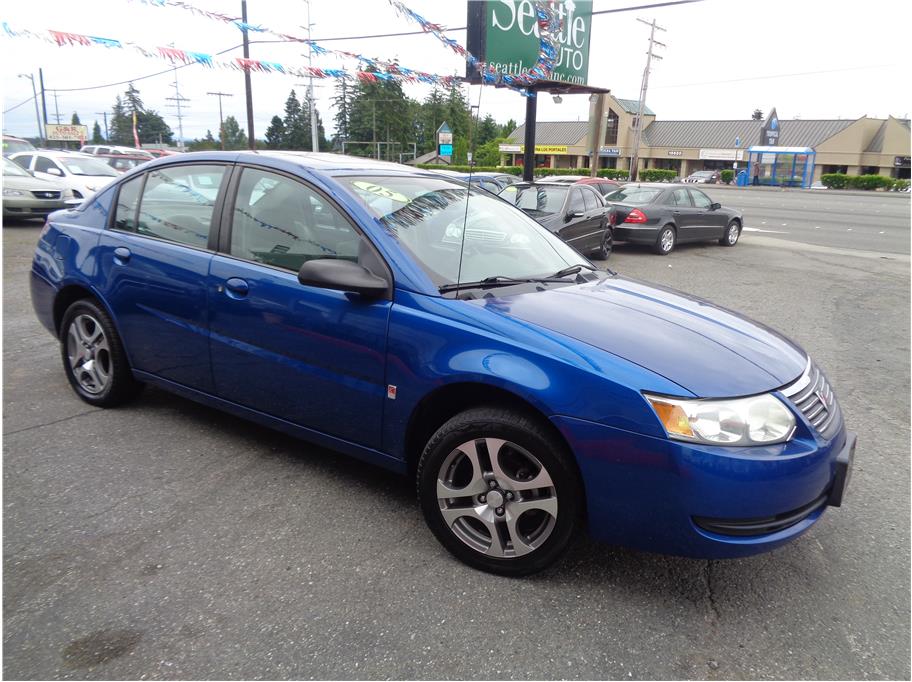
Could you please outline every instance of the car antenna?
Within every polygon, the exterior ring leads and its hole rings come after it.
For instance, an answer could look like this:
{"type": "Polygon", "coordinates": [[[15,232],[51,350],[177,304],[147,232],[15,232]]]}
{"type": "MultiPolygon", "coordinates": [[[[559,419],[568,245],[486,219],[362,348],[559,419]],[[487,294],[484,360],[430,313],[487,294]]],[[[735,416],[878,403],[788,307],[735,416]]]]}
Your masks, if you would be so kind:
{"type": "Polygon", "coordinates": [[[474,108],[476,109],[474,121],[470,120],[469,141],[467,153],[471,160],[469,160],[469,178],[467,182],[466,193],[466,201],[462,234],[462,239],[460,249],[455,292],[455,299],[459,299],[459,290],[461,279],[461,273],[465,243],[467,226],[467,219],[471,190],[471,183],[474,165],[474,156],[472,142],[476,137],[478,122],[480,115],[480,106],[482,93],[484,88],[484,83],[479,83],[478,103],[474,108]]]}

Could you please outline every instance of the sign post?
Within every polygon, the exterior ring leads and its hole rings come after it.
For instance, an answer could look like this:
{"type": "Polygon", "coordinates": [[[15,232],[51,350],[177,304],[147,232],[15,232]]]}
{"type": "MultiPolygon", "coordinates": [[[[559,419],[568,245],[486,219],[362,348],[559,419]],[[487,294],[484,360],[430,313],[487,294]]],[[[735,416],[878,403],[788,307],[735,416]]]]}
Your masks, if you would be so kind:
{"type": "Polygon", "coordinates": [[[436,131],[437,143],[437,155],[451,161],[453,154],[453,136],[452,131],[445,120],[436,131]]]}

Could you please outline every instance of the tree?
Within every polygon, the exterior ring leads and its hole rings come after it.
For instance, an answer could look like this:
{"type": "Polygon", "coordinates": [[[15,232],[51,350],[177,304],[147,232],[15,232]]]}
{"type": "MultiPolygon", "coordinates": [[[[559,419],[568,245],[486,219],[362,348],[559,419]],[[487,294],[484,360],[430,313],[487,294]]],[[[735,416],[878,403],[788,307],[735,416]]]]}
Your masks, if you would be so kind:
{"type": "Polygon", "coordinates": [[[305,113],[293,88],[285,102],[285,115],[283,122],[285,133],[282,143],[283,148],[294,150],[304,149],[307,144],[307,136],[309,136],[309,115],[305,118],[305,113]]]}
{"type": "Polygon", "coordinates": [[[753,111],[752,116],[752,120],[761,121],[765,118],[761,109],[758,108],[753,111]]]}
{"type": "Polygon", "coordinates": [[[500,136],[500,127],[489,113],[479,122],[477,132],[473,141],[476,149],[484,145],[490,141],[500,136]]]}
{"type": "Polygon", "coordinates": [[[77,113],[75,111],[72,115],[71,120],[71,125],[81,125],[81,122],[79,117],[77,113]]]}
{"type": "Polygon", "coordinates": [[[370,144],[350,147],[350,153],[366,156],[373,156],[379,153],[382,158],[397,159],[400,151],[410,151],[411,144],[415,139],[415,124],[413,104],[405,95],[399,82],[379,78],[375,81],[363,80],[353,88],[350,106],[350,140],[365,142],[377,142],[377,146],[370,144]]]}
{"type": "Polygon", "coordinates": [[[341,146],[341,141],[348,140],[350,135],[351,104],[352,88],[348,85],[347,80],[343,78],[336,84],[335,91],[336,93],[332,100],[336,113],[334,117],[335,129],[335,133],[333,137],[333,147],[341,146]]]}
{"type": "Polygon", "coordinates": [[[265,143],[267,148],[274,149],[282,149],[286,133],[285,127],[282,119],[278,116],[273,116],[271,120],[270,124],[265,133],[265,143]]]}
{"type": "Polygon", "coordinates": [[[480,166],[496,166],[500,164],[501,153],[499,150],[499,144],[506,142],[507,138],[502,137],[498,137],[488,141],[482,145],[477,147],[473,158],[476,164],[480,166]]]}
{"type": "Polygon", "coordinates": [[[197,151],[214,150],[219,148],[219,144],[213,136],[211,130],[207,130],[207,134],[204,138],[191,141],[188,145],[188,149],[191,151],[197,151]]]}
{"type": "Polygon", "coordinates": [[[248,140],[247,136],[241,129],[237,120],[234,116],[229,115],[224,121],[222,129],[225,150],[231,150],[246,149],[248,145],[248,140]]]}
{"type": "Polygon", "coordinates": [[[105,142],[101,130],[100,126],[97,120],[95,120],[93,125],[91,141],[92,144],[101,144],[105,142]]]}
{"type": "Polygon", "coordinates": [[[509,119],[507,123],[500,127],[500,137],[508,138],[514,130],[518,127],[516,121],[513,119],[509,119]]]}
{"type": "Polygon", "coordinates": [[[122,98],[117,96],[114,105],[109,129],[110,135],[110,142],[120,145],[133,146],[135,142],[133,134],[133,117],[135,112],[137,123],[136,127],[140,143],[162,143],[169,144],[173,143],[173,132],[161,116],[155,111],[146,109],[139,95],[139,91],[130,83],[122,98]]]}

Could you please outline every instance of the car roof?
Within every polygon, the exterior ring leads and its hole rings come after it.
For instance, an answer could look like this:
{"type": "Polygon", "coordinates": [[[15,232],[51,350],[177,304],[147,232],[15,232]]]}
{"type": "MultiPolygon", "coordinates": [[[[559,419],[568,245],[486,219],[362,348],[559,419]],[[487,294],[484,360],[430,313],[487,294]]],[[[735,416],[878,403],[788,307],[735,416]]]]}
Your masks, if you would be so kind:
{"type": "Polygon", "coordinates": [[[514,183],[513,187],[514,186],[519,185],[553,187],[564,188],[568,188],[571,183],[564,182],[548,181],[534,181],[530,182],[526,181],[522,181],[518,183],[514,183]]]}
{"type": "Polygon", "coordinates": [[[640,187],[658,189],[681,188],[690,188],[689,185],[681,183],[662,183],[654,182],[650,183],[644,182],[629,182],[621,186],[621,188],[628,188],[633,186],[640,187]]]}
{"type": "Polygon", "coordinates": [[[20,152],[17,154],[40,154],[45,156],[49,156],[57,158],[68,158],[72,157],[79,158],[95,158],[91,155],[75,151],[57,150],[37,149],[33,151],[20,152]]]}

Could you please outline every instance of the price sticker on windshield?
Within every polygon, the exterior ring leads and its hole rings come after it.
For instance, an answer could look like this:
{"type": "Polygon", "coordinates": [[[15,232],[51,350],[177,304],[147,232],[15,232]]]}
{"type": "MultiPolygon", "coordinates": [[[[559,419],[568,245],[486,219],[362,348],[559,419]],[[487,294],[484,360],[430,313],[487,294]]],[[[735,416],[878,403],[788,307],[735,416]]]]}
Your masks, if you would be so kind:
{"type": "Polygon", "coordinates": [[[405,204],[409,202],[409,198],[402,194],[385,187],[364,181],[355,181],[351,184],[357,188],[388,199],[405,204]]]}

